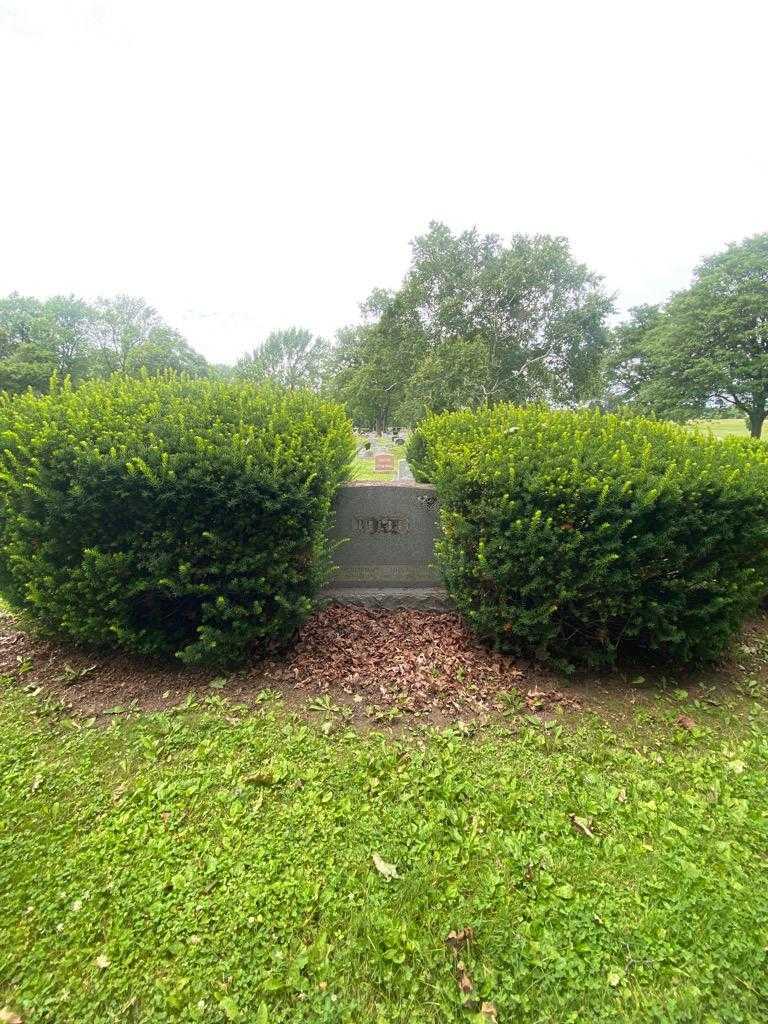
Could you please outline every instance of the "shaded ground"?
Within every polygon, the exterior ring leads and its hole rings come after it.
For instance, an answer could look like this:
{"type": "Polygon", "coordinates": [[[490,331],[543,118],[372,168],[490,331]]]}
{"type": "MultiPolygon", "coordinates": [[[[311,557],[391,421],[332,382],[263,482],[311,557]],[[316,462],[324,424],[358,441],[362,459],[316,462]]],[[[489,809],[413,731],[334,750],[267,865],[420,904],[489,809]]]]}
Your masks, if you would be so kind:
{"type": "Polygon", "coordinates": [[[247,706],[262,701],[265,691],[278,691],[295,711],[337,716],[359,727],[443,725],[458,721],[485,721],[513,711],[549,717],[557,711],[591,711],[615,722],[662,693],[684,688],[688,695],[714,705],[736,687],[743,692],[762,690],[768,675],[768,616],[750,624],[734,648],[733,658],[705,672],[670,675],[630,667],[619,673],[565,677],[489,650],[474,641],[457,614],[411,611],[379,611],[330,605],[307,620],[287,656],[258,662],[231,674],[117,654],[96,652],[40,638],[25,631],[12,615],[0,617],[0,673],[14,676],[30,690],[58,700],[70,714],[87,718],[174,707],[190,699],[217,695],[247,706]]]}

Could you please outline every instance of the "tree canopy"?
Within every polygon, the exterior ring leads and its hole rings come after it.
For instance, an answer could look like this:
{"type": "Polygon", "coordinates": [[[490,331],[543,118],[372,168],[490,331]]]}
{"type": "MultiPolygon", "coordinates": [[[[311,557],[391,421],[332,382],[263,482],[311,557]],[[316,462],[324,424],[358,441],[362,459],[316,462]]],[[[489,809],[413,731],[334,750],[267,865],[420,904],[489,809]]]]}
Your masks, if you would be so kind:
{"type": "Polygon", "coordinates": [[[242,378],[254,380],[270,378],[291,390],[302,387],[317,390],[322,386],[330,348],[325,340],[315,336],[307,329],[292,327],[287,329],[273,331],[261,345],[242,357],[236,365],[235,374],[242,378]]]}
{"type": "Polygon", "coordinates": [[[731,245],[721,253],[708,257],[696,268],[691,286],[673,295],[665,307],[640,307],[616,330],[609,382],[620,400],[667,418],[683,420],[699,415],[714,404],[730,405],[745,415],[752,436],[759,437],[768,412],[768,232],[731,245]]]}
{"type": "Polygon", "coordinates": [[[170,368],[196,377],[208,373],[206,359],[192,349],[180,333],[164,323],[156,311],[139,298],[124,295],[98,299],[93,305],[73,296],[57,296],[44,300],[13,293],[0,301],[0,389],[15,392],[27,389],[45,390],[52,375],[69,376],[75,383],[88,378],[108,376],[116,371],[137,376],[143,369],[152,374],[170,368]]]}
{"type": "Polygon", "coordinates": [[[363,306],[364,326],[340,333],[335,358],[336,379],[341,393],[356,411],[367,410],[371,423],[416,421],[428,410],[460,408],[490,402],[543,400],[571,406],[598,394],[601,367],[608,338],[605,322],[613,304],[602,289],[600,278],[572,258],[566,239],[542,235],[515,235],[507,246],[495,235],[481,235],[476,229],[455,234],[442,223],[432,223],[427,233],[413,241],[411,266],[401,286],[395,291],[375,290],[363,306]]]}

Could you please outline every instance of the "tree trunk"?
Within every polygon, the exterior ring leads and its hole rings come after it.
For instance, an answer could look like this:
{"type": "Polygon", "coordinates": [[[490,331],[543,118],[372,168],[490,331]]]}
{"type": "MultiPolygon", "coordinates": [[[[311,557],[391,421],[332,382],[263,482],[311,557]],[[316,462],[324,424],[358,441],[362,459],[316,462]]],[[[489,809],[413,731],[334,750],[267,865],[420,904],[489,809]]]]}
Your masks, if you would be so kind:
{"type": "Polygon", "coordinates": [[[759,439],[761,436],[763,426],[767,413],[764,407],[750,409],[748,423],[751,437],[759,439]]]}

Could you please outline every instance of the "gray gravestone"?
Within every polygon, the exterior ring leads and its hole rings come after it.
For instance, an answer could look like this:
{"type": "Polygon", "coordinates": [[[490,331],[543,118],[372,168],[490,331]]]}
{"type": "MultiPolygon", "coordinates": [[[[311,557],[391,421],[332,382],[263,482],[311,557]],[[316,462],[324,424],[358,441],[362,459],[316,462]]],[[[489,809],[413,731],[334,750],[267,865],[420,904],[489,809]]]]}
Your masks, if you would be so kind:
{"type": "Polygon", "coordinates": [[[410,482],[414,481],[414,477],[411,468],[406,459],[400,459],[398,465],[398,480],[410,482]]]}
{"type": "Polygon", "coordinates": [[[450,603],[435,564],[434,545],[439,533],[436,492],[433,486],[411,483],[388,483],[360,482],[343,485],[337,493],[334,522],[330,532],[330,541],[336,546],[333,555],[336,569],[322,596],[339,602],[389,608],[403,607],[435,609],[448,607],[450,603]]]}

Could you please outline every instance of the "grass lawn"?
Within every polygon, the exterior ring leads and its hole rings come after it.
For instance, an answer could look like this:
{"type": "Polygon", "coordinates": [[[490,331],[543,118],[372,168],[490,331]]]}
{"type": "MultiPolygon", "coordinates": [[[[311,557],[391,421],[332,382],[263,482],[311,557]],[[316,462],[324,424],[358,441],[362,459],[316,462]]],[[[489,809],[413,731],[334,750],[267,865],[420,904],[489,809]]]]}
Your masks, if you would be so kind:
{"type": "MultiPolygon", "coordinates": [[[[724,419],[700,420],[692,420],[689,425],[702,432],[706,433],[710,432],[715,436],[720,438],[733,437],[746,437],[750,435],[744,419],[722,418],[724,419]]],[[[765,436],[765,429],[762,434],[765,436]]]]}
{"type": "Polygon", "coordinates": [[[0,1005],[28,1024],[102,1022],[348,1022],[378,1024],[436,1022],[755,1022],[768,1020],[768,720],[761,683],[746,678],[741,692],[694,700],[683,690],[656,691],[640,708],[622,707],[619,717],[563,714],[549,723],[514,713],[471,736],[461,726],[438,733],[419,728],[398,738],[354,731],[330,713],[325,724],[297,717],[268,691],[255,711],[227,702],[218,690],[169,712],[114,714],[108,724],[76,717],[43,695],[25,692],[23,676],[0,681],[0,1005]]]}
{"type": "Polygon", "coordinates": [[[405,445],[396,445],[382,439],[387,452],[393,454],[395,470],[388,472],[375,472],[374,467],[374,458],[356,458],[352,467],[351,480],[375,480],[390,481],[396,479],[399,460],[405,458],[405,445]]]}

